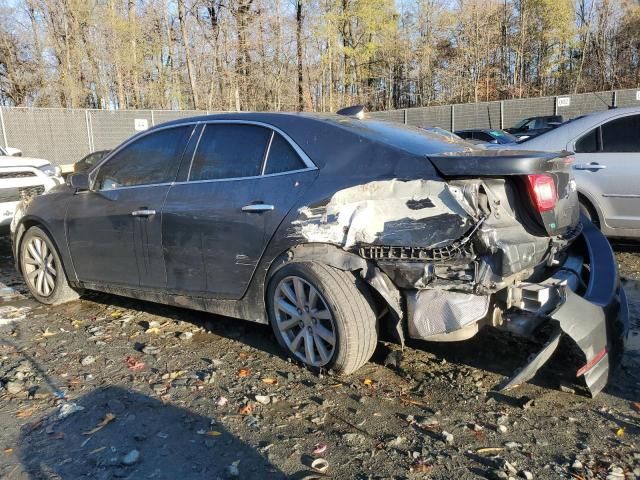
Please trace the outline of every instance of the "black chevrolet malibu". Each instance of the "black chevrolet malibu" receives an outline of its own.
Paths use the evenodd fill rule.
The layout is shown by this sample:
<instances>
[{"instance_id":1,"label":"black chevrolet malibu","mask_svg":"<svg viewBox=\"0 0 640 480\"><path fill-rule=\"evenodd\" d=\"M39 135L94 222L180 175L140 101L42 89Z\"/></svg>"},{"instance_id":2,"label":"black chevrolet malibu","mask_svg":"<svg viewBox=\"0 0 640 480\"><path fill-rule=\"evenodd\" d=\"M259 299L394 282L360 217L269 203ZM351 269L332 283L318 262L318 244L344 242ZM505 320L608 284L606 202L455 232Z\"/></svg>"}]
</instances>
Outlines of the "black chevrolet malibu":
<instances>
[{"instance_id":1,"label":"black chevrolet malibu","mask_svg":"<svg viewBox=\"0 0 640 480\"><path fill-rule=\"evenodd\" d=\"M370 360L383 326L402 344L407 337L439 342L467 340L484 327L503 329L517 336L542 339L543 349L502 386L507 389L530 379L566 336L581 350L583 358L578 373L593 395L605 386L611 369L621 354L627 330L627 306L610 245L593 225L580 217L575 183L570 172L572 157L567 153L520 152L479 149L462 141L453 143L422 130L340 115L240 113L196 117L163 124L137 135L109 153L88 173L73 174L67 183L21 206L12 227L16 263L34 297L46 305L74 300L83 289L97 290L269 324L288 355L307 365L348 375Z\"/></svg>"}]
</instances>

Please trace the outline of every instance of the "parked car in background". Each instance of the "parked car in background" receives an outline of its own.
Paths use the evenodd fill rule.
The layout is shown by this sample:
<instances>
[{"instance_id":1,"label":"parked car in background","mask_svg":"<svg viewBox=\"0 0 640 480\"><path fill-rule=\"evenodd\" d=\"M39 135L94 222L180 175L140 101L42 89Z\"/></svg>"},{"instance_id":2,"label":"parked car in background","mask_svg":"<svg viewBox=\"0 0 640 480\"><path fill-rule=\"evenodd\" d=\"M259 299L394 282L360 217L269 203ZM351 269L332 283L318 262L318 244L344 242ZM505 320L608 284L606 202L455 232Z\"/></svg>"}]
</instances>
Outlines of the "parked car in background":
<instances>
[{"instance_id":1,"label":"parked car in background","mask_svg":"<svg viewBox=\"0 0 640 480\"><path fill-rule=\"evenodd\" d=\"M157 126L132 138L111 152L89 173L72 174L67 183L32 201L12 229L16 263L34 297L47 305L73 300L80 289L93 289L270 324L287 355L309 366L349 374L367 362L376 348L379 331L391 330L399 343L405 336L432 341L457 341L473 337L481 327L496 327L524 337L545 338L544 349L503 386L508 389L529 379L559 345L563 333L582 350L584 366L577 371L594 394L606 385L610 366L617 362L626 330L626 299L618 280L615 259L605 237L589 223L580 223L578 201L566 153L491 151L462 142L453 143L419 129L378 121L323 114L234 113L187 118Z\"/></svg>"},{"instance_id":2,"label":"parked car in background","mask_svg":"<svg viewBox=\"0 0 640 480\"><path fill-rule=\"evenodd\" d=\"M108 150L101 150L90 153L74 164L73 171L74 173L87 172L92 168L99 163L102 158L110 151Z\"/></svg>"},{"instance_id":3,"label":"parked car in background","mask_svg":"<svg viewBox=\"0 0 640 480\"><path fill-rule=\"evenodd\" d=\"M523 142L513 148L530 150L551 151L560 151L564 150L575 152L575 160L572 166L577 184L581 209L606 235L616 237L629 237L640 238L640 107L613 109L584 116L572 120L539 136Z\"/></svg>"},{"instance_id":4,"label":"parked car in background","mask_svg":"<svg viewBox=\"0 0 640 480\"><path fill-rule=\"evenodd\" d=\"M11 147L0 147L0 156L4 156L21 157L23 153L20 149L15 148Z\"/></svg>"},{"instance_id":5,"label":"parked car in background","mask_svg":"<svg viewBox=\"0 0 640 480\"><path fill-rule=\"evenodd\" d=\"M523 119L517 123L512 127L504 129L515 136L520 140L524 140L528 138L532 138L552 129L557 127L563 123L563 117L560 115L549 115L545 116L540 116L530 117Z\"/></svg>"},{"instance_id":6,"label":"parked car in background","mask_svg":"<svg viewBox=\"0 0 640 480\"><path fill-rule=\"evenodd\" d=\"M22 152L16 149L10 149L14 155L9 155L8 149L0 147L0 230L8 231L16 209L19 203L41 194L55 186L63 183L60 173L60 169L46 160L21 156Z\"/></svg>"},{"instance_id":7,"label":"parked car in background","mask_svg":"<svg viewBox=\"0 0 640 480\"><path fill-rule=\"evenodd\" d=\"M517 143L517 138L501 129L476 128L474 129L456 130L455 134L465 140L483 143L494 144L500 144L498 145L513 143Z\"/></svg>"}]
</instances>

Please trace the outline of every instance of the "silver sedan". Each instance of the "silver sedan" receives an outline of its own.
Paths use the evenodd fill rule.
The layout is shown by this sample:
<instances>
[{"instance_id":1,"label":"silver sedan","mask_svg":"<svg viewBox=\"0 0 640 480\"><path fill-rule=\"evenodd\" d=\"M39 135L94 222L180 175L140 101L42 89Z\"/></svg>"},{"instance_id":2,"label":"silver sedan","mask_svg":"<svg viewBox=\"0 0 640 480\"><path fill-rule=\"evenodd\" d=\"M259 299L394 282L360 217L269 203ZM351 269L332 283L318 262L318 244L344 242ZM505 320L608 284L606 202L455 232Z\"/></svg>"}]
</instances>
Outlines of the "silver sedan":
<instances>
[{"instance_id":1,"label":"silver sedan","mask_svg":"<svg viewBox=\"0 0 640 480\"><path fill-rule=\"evenodd\" d=\"M607 236L640 238L640 107L614 109L594 113L571 120L560 126L539 136L512 146L520 150L559 151L564 150L575 152L575 160L573 167L582 210Z\"/></svg>"}]
</instances>

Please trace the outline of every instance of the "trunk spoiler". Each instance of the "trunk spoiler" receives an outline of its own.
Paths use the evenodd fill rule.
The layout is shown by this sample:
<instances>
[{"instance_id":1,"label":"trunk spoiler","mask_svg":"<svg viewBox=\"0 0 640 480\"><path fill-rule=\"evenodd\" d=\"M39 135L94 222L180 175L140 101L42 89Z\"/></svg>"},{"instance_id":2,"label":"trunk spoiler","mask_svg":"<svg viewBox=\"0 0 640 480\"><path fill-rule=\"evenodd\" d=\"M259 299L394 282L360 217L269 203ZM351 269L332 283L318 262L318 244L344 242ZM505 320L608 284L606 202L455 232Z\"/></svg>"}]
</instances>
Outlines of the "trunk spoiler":
<instances>
[{"instance_id":1,"label":"trunk spoiler","mask_svg":"<svg viewBox=\"0 0 640 480\"><path fill-rule=\"evenodd\" d=\"M566 151L553 153L545 152L505 150L476 150L467 152L455 152L431 155L427 157L437 170L445 177L468 177L489 176L493 177L526 175L540 173L546 173L559 167L558 163L564 163L566 157L570 157L570 153Z\"/></svg>"}]
</instances>

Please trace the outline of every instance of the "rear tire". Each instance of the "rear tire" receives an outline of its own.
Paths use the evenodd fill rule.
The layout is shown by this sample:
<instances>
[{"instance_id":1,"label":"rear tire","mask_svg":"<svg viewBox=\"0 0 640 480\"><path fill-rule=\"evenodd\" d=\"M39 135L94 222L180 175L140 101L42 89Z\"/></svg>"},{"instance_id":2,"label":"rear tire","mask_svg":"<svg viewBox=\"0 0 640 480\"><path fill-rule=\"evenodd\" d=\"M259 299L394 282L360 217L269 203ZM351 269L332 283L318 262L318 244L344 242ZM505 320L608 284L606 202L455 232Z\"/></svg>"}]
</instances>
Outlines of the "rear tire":
<instances>
[{"instance_id":1,"label":"rear tire","mask_svg":"<svg viewBox=\"0 0 640 480\"><path fill-rule=\"evenodd\" d=\"M69 286L63 266L58 253L47 233L40 228L35 226L28 229L22 238L20 245L20 268L26 284L34 298L43 304L54 305L65 303L79 298L78 293Z\"/></svg>"},{"instance_id":2,"label":"rear tire","mask_svg":"<svg viewBox=\"0 0 640 480\"><path fill-rule=\"evenodd\" d=\"M331 369L341 374L350 374L366 363L371 357L377 345L377 323L371 295L360 280L351 273L313 262L291 263L280 269L271 279L267 292L267 305L272 328L279 343L291 357L311 367Z\"/></svg>"}]
</instances>

